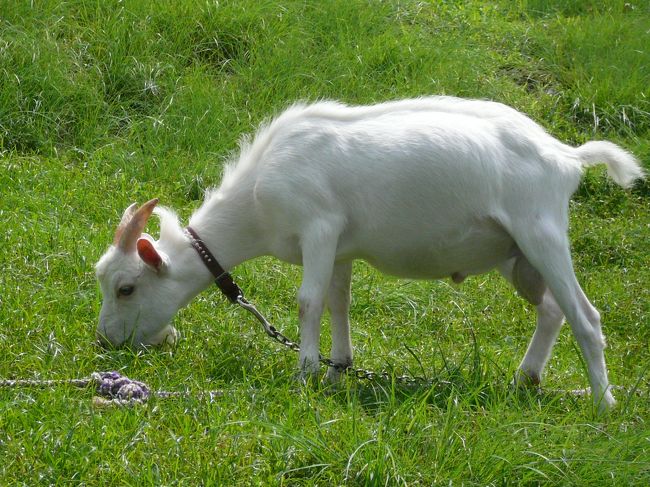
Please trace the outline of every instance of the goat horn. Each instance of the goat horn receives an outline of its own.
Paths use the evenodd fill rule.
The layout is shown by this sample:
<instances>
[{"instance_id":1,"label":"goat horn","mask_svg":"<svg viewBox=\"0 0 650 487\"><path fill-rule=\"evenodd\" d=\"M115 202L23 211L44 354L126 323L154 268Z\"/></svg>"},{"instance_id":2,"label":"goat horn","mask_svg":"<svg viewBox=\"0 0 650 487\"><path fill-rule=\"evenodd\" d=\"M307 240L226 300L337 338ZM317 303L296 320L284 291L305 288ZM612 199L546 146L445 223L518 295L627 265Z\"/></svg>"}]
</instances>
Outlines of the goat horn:
<instances>
[{"instance_id":1,"label":"goat horn","mask_svg":"<svg viewBox=\"0 0 650 487\"><path fill-rule=\"evenodd\" d=\"M113 243L115 246L119 245L120 240L123 233L130 220L131 220L136 211L138 206L137 203L133 203L125 210L123 214L120 222L117 228L114 236Z\"/></svg>"},{"instance_id":2,"label":"goat horn","mask_svg":"<svg viewBox=\"0 0 650 487\"><path fill-rule=\"evenodd\" d=\"M155 198L142 205L137 211L132 212L132 216L128 220L119 236L119 240L117 243L117 247L126 253L131 252L136 250L137 240L141 235L143 231L148 219L153 211L159 200Z\"/></svg>"}]
</instances>

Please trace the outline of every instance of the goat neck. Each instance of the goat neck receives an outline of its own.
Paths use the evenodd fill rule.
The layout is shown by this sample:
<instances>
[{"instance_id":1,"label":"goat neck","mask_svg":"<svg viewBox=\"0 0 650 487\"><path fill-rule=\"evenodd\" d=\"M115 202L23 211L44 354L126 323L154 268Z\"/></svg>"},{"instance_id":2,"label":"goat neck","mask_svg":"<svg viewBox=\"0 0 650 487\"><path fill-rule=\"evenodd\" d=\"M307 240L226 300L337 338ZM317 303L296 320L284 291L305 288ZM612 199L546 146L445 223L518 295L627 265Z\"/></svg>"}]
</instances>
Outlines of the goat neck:
<instances>
[{"instance_id":1,"label":"goat neck","mask_svg":"<svg viewBox=\"0 0 650 487\"><path fill-rule=\"evenodd\" d=\"M197 233L216 258L221 266L228 271L240 263L266 253L255 208L252 191L246 191L244 187L236 190L224 191L220 189L216 190L194 214L191 218L189 224Z\"/></svg>"}]
</instances>

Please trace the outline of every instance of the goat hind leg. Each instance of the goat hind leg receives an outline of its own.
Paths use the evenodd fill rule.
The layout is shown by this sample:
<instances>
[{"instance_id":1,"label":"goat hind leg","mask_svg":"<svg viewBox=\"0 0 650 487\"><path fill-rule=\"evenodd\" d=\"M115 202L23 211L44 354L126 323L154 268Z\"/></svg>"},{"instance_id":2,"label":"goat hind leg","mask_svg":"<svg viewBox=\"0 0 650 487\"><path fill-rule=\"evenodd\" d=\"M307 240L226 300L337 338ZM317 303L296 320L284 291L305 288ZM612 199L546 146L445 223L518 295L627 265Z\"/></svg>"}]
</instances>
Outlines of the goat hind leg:
<instances>
[{"instance_id":1,"label":"goat hind leg","mask_svg":"<svg viewBox=\"0 0 650 487\"><path fill-rule=\"evenodd\" d=\"M514 381L515 385L530 386L538 386L541 382L543 373L564 320L564 316L550 290L546 288L540 302L536 305L537 317L536 329L530 342L524 357L517 370ZM515 257L499 267L499 271L509 282L513 283L512 273L515 262Z\"/></svg>"},{"instance_id":2,"label":"goat hind leg","mask_svg":"<svg viewBox=\"0 0 650 487\"><path fill-rule=\"evenodd\" d=\"M519 366L515 380L519 384L525 384L540 385L542 378L544 369L551 355L552 350L555 344L564 320L564 316L550 290L547 289L540 304L536 306L537 312L537 322L535 331L522 361Z\"/></svg>"},{"instance_id":3,"label":"goat hind leg","mask_svg":"<svg viewBox=\"0 0 650 487\"><path fill-rule=\"evenodd\" d=\"M587 365L593 400L600 412L614 406L615 401L610 391L604 356L605 343L601 331L600 318L598 313L585 296L574 274L566 229L562 228L553 219L542 219L535 222L521 222L517 227L525 230L513 236L521 250L535 268L539 270L560 310L564 313L583 354ZM536 346L532 344L534 351Z\"/></svg>"}]
</instances>

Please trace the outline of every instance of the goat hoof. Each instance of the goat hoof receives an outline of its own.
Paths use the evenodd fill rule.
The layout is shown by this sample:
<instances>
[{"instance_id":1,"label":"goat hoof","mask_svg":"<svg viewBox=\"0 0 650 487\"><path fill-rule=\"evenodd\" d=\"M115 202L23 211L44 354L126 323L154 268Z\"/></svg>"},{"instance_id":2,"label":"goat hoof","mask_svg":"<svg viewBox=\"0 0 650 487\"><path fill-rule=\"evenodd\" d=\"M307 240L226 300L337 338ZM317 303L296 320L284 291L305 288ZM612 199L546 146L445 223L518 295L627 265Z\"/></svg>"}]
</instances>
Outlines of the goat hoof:
<instances>
[{"instance_id":1,"label":"goat hoof","mask_svg":"<svg viewBox=\"0 0 650 487\"><path fill-rule=\"evenodd\" d=\"M310 370L302 368L295 374L294 378L295 382L303 386L318 383L320 379L320 375L319 370Z\"/></svg>"},{"instance_id":2,"label":"goat hoof","mask_svg":"<svg viewBox=\"0 0 650 487\"><path fill-rule=\"evenodd\" d=\"M593 398L595 404L597 408L598 414L602 415L607 413L613 410L616 405L616 401L608 387L604 394L594 395Z\"/></svg>"},{"instance_id":3,"label":"goat hoof","mask_svg":"<svg viewBox=\"0 0 650 487\"><path fill-rule=\"evenodd\" d=\"M332 367L328 367L327 373L326 374L326 378L327 382L334 385L340 383L345 375L344 369Z\"/></svg>"},{"instance_id":4,"label":"goat hoof","mask_svg":"<svg viewBox=\"0 0 650 487\"><path fill-rule=\"evenodd\" d=\"M519 369L516 374L512 382L512 386L516 388L538 389L540 388L541 380L539 374L532 372Z\"/></svg>"}]
</instances>

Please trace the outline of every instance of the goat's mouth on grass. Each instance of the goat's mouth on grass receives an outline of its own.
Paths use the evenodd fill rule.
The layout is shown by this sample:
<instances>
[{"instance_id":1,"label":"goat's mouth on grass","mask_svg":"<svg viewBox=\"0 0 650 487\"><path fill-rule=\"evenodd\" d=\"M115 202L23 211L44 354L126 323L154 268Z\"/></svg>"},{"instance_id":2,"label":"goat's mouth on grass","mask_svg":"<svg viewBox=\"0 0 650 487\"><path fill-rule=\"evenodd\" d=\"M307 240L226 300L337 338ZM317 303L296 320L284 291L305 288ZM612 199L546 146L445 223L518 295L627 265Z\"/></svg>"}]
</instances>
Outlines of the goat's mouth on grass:
<instances>
[{"instance_id":1,"label":"goat's mouth on grass","mask_svg":"<svg viewBox=\"0 0 650 487\"><path fill-rule=\"evenodd\" d=\"M115 350L125 348L137 350L144 350L152 348L167 349L175 347L180 337L180 333L172 325L168 325L160 331L152 336L142 337L138 337L136 333L133 333L120 342L116 342L109 339L105 334L98 330L96 332L95 344L101 348L107 350Z\"/></svg>"}]
</instances>

